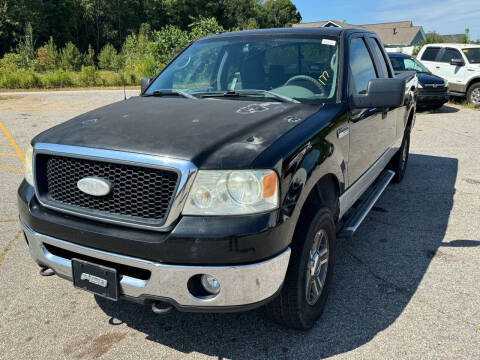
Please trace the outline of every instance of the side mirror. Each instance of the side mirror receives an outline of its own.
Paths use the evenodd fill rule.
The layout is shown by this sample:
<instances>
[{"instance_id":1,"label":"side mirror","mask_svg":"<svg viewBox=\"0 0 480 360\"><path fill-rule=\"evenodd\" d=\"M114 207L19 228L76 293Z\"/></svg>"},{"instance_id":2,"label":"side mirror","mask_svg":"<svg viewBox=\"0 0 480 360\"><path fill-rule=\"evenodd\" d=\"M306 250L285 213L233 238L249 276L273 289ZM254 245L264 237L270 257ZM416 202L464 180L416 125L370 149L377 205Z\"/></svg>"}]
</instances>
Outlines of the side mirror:
<instances>
[{"instance_id":1,"label":"side mirror","mask_svg":"<svg viewBox=\"0 0 480 360\"><path fill-rule=\"evenodd\" d=\"M406 91L406 80L395 78L379 78L377 79L373 79L369 81L367 92L366 94L356 95L351 95L351 104L352 108L392 108L402 106L404 102Z\"/></svg>"},{"instance_id":2,"label":"side mirror","mask_svg":"<svg viewBox=\"0 0 480 360\"><path fill-rule=\"evenodd\" d=\"M465 64L463 60L461 59L452 59L450 63L451 65L460 66L464 66Z\"/></svg>"},{"instance_id":3,"label":"side mirror","mask_svg":"<svg viewBox=\"0 0 480 360\"><path fill-rule=\"evenodd\" d=\"M152 79L149 77L146 77L142 78L140 83L141 89L141 94L143 94L146 90L150 84Z\"/></svg>"}]
</instances>

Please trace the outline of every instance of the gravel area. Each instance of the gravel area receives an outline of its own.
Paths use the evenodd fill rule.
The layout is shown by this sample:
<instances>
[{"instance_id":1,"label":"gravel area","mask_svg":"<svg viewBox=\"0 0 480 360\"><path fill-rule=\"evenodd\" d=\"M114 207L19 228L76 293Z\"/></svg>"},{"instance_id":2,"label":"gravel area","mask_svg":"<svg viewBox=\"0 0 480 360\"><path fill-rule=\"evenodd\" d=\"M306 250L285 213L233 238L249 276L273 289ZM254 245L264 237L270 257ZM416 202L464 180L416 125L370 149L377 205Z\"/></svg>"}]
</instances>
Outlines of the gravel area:
<instances>
[{"instance_id":1,"label":"gravel area","mask_svg":"<svg viewBox=\"0 0 480 360\"><path fill-rule=\"evenodd\" d=\"M353 359L480 359L480 112L450 104L432 113L419 114L413 131L409 164L404 182L398 185L390 185L353 238L339 241L337 248L335 283L323 317L311 331L301 332L286 329L270 322L259 311L231 314L192 314L173 312L165 316L155 316L148 307L124 302L111 302L73 288L72 284L56 277L41 277L25 246L17 219L16 190L22 178L22 158L16 151L12 141L23 151L32 137L41 131L88 110L123 99L123 91L63 91L65 92L0 93L0 121L6 131L0 130L0 306L0 359L93 359L178 359L182 358L205 359L317 359L324 358ZM138 91L127 90L127 96L137 95Z\"/></svg>"}]
</instances>

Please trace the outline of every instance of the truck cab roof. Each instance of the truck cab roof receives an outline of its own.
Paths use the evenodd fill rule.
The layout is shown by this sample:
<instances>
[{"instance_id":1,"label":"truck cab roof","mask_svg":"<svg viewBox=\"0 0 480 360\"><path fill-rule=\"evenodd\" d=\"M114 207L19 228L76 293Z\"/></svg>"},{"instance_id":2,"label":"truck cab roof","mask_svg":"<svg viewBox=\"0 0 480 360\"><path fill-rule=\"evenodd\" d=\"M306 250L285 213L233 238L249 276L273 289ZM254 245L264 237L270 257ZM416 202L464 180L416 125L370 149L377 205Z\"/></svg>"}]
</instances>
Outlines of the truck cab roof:
<instances>
[{"instance_id":1,"label":"truck cab roof","mask_svg":"<svg viewBox=\"0 0 480 360\"><path fill-rule=\"evenodd\" d=\"M350 29L326 27L306 27L304 28L277 28L267 29L247 30L224 33L212 35L200 40L204 40L235 37L238 36L246 37L251 36L281 36L290 35L294 36L296 35L315 36L313 35L322 36L330 36L339 37L343 34L347 34L358 33L375 34L374 32L363 29Z\"/></svg>"},{"instance_id":2,"label":"truck cab roof","mask_svg":"<svg viewBox=\"0 0 480 360\"><path fill-rule=\"evenodd\" d=\"M430 43L432 44L427 44L423 46L426 47L443 47L441 48L448 47L460 49L471 48L480 48L480 45L476 44L469 44L449 43Z\"/></svg>"}]
</instances>

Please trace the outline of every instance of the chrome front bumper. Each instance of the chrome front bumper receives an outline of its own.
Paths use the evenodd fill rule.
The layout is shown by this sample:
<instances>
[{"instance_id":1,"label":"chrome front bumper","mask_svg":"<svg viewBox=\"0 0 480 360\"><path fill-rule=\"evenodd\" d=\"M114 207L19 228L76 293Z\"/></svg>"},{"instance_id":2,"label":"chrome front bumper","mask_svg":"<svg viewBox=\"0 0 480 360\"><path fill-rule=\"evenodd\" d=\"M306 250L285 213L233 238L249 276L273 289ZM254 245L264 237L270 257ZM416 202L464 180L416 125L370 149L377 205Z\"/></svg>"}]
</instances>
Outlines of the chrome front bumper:
<instances>
[{"instance_id":1,"label":"chrome front bumper","mask_svg":"<svg viewBox=\"0 0 480 360\"><path fill-rule=\"evenodd\" d=\"M28 242L28 248L33 259L38 263L49 267L58 275L67 279L72 280L71 260L57 256L48 251L44 244L48 244L74 253L136 268L150 271L152 276L147 280L138 279L120 274L120 294L125 296L131 300L158 299L165 299L180 308L185 307L202 308L233 307L258 303L273 296L282 286L288 266L291 250L287 249L272 259L257 263L245 265L219 266L193 266L171 265L154 262L85 247L38 233L31 229L20 220L21 224ZM208 274L217 278L221 286L221 292L214 297L206 299L193 296L187 288L187 283L190 278L199 274Z\"/></svg>"}]
</instances>

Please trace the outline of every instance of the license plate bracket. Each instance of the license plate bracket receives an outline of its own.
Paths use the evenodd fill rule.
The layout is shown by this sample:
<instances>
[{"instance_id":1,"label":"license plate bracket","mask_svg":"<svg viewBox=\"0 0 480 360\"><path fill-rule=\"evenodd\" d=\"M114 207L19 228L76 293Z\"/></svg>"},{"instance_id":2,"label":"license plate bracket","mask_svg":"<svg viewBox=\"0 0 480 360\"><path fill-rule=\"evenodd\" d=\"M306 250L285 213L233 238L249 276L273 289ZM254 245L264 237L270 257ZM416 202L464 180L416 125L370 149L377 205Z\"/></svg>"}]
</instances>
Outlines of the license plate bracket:
<instances>
[{"instance_id":1,"label":"license plate bracket","mask_svg":"<svg viewBox=\"0 0 480 360\"><path fill-rule=\"evenodd\" d=\"M119 277L116 269L107 267L78 259L71 259L72 267L72 271L74 287L112 300L117 301L119 297Z\"/></svg>"}]
</instances>

